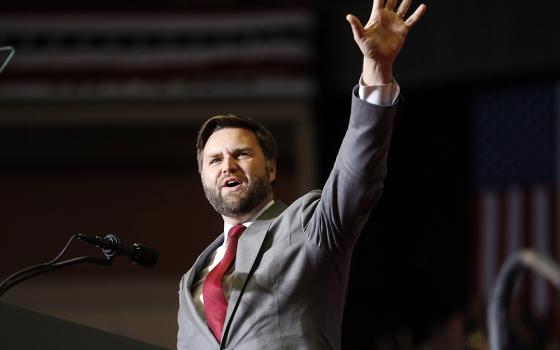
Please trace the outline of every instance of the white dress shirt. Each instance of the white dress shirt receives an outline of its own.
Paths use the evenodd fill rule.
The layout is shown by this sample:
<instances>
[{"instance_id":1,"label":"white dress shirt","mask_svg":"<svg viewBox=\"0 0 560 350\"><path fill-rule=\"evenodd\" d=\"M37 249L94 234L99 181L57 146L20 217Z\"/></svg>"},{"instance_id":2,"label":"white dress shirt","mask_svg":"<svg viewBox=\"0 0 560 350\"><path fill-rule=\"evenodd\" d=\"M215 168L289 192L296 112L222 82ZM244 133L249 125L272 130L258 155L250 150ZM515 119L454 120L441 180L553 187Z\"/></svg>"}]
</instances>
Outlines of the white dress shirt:
<instances>
[{"instance_id":1,"label":"white dress shirt","mask_svg":"<svg viewBox=\"0 0 560 350\"><path fill-rule=\"evenodd\" d=\"M193 301L200 316L205 320L203 293L202 294L203 283L208 273L222 260L226 250L228 239L228 234L227 234L233 225L224 222L224 241L222 245L215 250L208 258L208 264L195 277L192 290ZM231 293L233 278L233 264L224 275L222 282L222 286L226 299L228 301ZM243 223L244 227L249 227L255 219L263 213L267 209L274 204L274 200L271 200L249 221Z\"/></svg>"}]
</instances>

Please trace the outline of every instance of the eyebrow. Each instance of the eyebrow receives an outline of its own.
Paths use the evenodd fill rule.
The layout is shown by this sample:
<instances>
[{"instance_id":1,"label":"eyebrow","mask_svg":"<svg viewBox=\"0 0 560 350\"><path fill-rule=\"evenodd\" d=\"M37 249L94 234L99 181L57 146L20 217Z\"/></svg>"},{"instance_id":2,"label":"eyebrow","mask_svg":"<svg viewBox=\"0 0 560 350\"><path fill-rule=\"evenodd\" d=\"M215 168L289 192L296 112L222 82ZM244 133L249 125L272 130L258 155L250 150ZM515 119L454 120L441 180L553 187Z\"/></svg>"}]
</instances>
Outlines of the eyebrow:
<instances>
[{"instance_id":1,"label":"eyebrow","mask_svg":"<svg viewBox=\"0 0 560 350\"><path fill-rule=\"evenodd\" d=\"M238 154L244 152L255 153L255 149L249 146L240 146L238 147L233 148L231 153L236 154ZM204 156L204 158L208 159L213 159L218 157L221 156L222 152L213 152L215 153L211 153Z\"/></svg>"}]
</instances>

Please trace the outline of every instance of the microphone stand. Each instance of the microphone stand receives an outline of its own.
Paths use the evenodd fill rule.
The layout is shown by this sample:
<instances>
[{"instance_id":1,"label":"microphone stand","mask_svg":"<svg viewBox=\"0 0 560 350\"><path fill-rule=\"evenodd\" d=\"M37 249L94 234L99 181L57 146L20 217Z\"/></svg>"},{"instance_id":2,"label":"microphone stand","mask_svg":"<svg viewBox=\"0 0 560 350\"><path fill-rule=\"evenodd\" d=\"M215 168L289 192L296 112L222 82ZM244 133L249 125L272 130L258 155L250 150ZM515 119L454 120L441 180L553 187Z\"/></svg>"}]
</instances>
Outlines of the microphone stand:
<instances>
[{"instance_id":1,"label":"microphone stand","mask_svg":"<svg viewBox=\"0 0 560 350\"><path fill-rule=\"evenodd\" d=\"M78 257L60 261L60 259L76 236L73 234L59 255L47 263L31 266L19 271L18 271L7 278L0 284L0 297L6 292L16 285L30 278L55 270L70 266L76 265L82 263L93 263L98 265L111 266L113 261L107 258L105 259L87 256Z\"/></svg>"}]
</instances>

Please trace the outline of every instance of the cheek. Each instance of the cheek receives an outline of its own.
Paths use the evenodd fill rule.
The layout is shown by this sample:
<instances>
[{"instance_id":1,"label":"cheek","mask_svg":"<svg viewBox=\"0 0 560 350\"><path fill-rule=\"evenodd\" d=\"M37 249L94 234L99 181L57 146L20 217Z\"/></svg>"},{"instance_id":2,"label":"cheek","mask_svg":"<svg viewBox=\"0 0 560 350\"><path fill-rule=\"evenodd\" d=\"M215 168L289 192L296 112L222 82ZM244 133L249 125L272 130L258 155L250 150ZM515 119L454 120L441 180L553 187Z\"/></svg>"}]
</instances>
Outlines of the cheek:
<instances>
[{"instance_id":1,"label":"cheek","mask_svg":"<svg viewBox=\"0 0 560 350\"><path fill-rule=\"evenodd\" d=\"M249 169L245 173L248 178L258 178L266 176L267 172L266 168L264 166L254 166Z\"/></svg>"},{"instance_id":2,"label":"cheek","mask_svg":"<svg viewBox=\"0 0 560 350\"><path fill-rule=\"evenodd\" d=\"M201 175L201 180L202 184L208 187L209 186L214 186L216 182L216 177L211 174L208 172L203 172Z\"/></svg>"}]
</instances>

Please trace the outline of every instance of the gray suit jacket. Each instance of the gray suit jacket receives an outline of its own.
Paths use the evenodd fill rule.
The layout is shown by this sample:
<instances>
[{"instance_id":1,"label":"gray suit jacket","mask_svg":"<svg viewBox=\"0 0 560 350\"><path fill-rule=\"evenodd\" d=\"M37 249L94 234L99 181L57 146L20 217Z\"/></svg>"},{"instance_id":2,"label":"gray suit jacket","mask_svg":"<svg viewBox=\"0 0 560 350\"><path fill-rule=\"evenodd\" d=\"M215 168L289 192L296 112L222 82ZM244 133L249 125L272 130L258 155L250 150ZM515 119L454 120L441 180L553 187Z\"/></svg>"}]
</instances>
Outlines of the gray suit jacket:
<instances>
[{"instance_id":1,"label":"gray suit jacket","mask_svg":"<svg viewBox=\"0 0 560 350\"><path fill-rule=\"evenodd\" d=\"M194 277L200 269L204 268L207 257L224 241L222 234L199 256L194 265L182 278L179 291L178 334L178 350L231 349L242 350L307 349L341 349L341 327L352 251L374 205L381 194L386 173L386 162L396 106L382 107L369 104L357 98L355 88L349 125L332 171L322 191L318 190L307 193L289 206L277 202L260 216L243 234L238 243L232 291L230 296L221 345L216 341L204 320L198 316L191 294Z\"/></svg>"}]
</instances>

